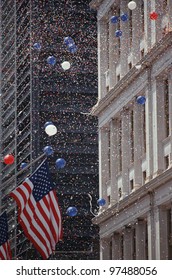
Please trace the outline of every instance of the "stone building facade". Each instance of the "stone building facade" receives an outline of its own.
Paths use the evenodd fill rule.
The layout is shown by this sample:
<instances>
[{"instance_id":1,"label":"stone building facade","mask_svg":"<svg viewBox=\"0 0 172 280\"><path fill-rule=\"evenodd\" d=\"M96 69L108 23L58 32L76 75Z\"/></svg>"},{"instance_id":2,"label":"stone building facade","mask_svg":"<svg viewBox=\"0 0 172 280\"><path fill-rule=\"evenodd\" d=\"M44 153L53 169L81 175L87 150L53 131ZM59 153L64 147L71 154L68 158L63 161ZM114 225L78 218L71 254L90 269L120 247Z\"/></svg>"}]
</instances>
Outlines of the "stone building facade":
<instances>
[{"instance_id":1,"label":"stone building facade","mask_svg":"<svg viewBox=\"0 0 172 280\"><path fill-rule=\"evenodd\" d=\"M118 1L112 0L91 0L90 8L97 10L98 42L98 101L92 109L92 114L99 118L99 193L106 201L106 205L101 208L99 213L92 221L100 227L100 243L101 259L127 260L138 259L172 259L172 121L172 0L163 1L135 0L136 7L133 11L128 8L129 1L125 0ZM146 100L145 104L137 104L137 96L144 96ZM150 16L151 12L156 12L158 16L156 20L151 20ZM110 20L112 16L119 16L118 22L114 24ZM122 21L120 17L123 13L128 15L128 21ZM122 37L114 36L117 29L122 31Z\"/></svg>"}]
</instances>

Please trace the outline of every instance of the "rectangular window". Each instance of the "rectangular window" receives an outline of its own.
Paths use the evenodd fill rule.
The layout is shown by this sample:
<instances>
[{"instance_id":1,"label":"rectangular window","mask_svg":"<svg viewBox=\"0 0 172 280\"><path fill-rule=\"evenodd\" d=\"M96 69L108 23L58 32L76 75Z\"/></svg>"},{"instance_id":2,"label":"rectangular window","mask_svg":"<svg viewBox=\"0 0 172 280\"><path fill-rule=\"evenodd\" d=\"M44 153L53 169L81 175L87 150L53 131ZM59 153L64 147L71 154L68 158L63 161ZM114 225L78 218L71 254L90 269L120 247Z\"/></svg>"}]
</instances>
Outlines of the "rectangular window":
<instances>
[{"instance_id":1,"label":"rectangular window","mask_svg":"<svg viewBox=\"0 0 172 280\"><path fill-rule=\"evenodd\" d=\"M134 181L133 180L134 179L130 180L130 190L132 191L134 188Z\"/></svg>"},{"instance_id":2,"label":"rectangular window","mask_svg":"<svg viewBox=\"0 0 172 280\"><path fill-rule=\"evenodd\" d=\"M118 193L120 199L122 196L122 191L121 186L119 189L118 187Z\"/></svg>"},{"instance_id":3,"label":"rectangular window","mask_svg":"<svg viewBox=\"0 0 172 280\"><path fill-rule=\"evenodd\" d=\"M107 196L107 202L109 206L110 204L110 196L111 195Z\"/></svg>"},{"instance_id":4,"label":"rectangular window","mask_svg":"<svg viewBox=\"0 0 172 280\"><path fill-rule=\"evenodd\" d=\"M140 51L141 55L141 60L144 56L144 49L143 49Z\"/></svg>"},{"instance_id":5,"label":"rectangular window","mask_svg":"<svg viewBox=\"0 0 172 280\"><path fill-rule=\"evenodd\" d=\"M164 157L165 163L165 169L168 169L169 165L169 156L168 155Z\"/></svg>"},{"instance_id":6,"label":"rectangular window","mask_svg":"<svg viewBox=\"0 0 172 280\"><path fill-rule=\"evenodd\" d=\"M169 135L169 83L167 78L164 82L164 97L165 113L165 124L166 132L165 130L166 135L164 136L168 137Z\"/></svg>"},{"instance_id":7,"label":"rectangular window","mask_svg":"<svg viewBox=\"0 0 172 280\"><path fill-rule=\"evenodd\" d=\"M132 69L132 65L131 61L128 65L130 71Z\"/></svg>"},{"instance_id":8,"label":"rectangular window","mask_svg":"<svg viewBox=\"0 0 172 280\"><path fill-rule=\"evenodd\" d=\"M143 171L142 174L142 184L144 185L146 181L146 171Z\"/></svg>"}]
</instances>

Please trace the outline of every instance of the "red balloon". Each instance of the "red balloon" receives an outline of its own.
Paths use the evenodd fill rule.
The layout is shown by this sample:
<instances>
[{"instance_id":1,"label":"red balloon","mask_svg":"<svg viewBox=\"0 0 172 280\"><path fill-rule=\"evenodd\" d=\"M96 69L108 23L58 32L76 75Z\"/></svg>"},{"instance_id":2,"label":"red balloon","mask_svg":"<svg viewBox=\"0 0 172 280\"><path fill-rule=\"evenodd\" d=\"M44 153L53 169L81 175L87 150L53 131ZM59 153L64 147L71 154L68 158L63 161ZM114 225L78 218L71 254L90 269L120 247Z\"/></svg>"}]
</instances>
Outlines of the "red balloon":
<instances>
[{"instance_id":1,"label":"red balloon","mask_svg":"<svg viewBox=\"0 0 172 280\"><path fill-rule=\"evenodd\" d=\"M151 12L150 15L150 19L152 20L156 20L158 18L158 14L155 12Z\"/></svg>"},{"instance_id":2,"label":"red balloon","mask_svg":"<svg viewBox=\"0 0 172 280\"><path fill-rule=\"evenodd\" d=\"M14 162L14 156L10 154L7 154L4 158L4 163L7 164L13 164Z\"/></svg>"}]
</instances>

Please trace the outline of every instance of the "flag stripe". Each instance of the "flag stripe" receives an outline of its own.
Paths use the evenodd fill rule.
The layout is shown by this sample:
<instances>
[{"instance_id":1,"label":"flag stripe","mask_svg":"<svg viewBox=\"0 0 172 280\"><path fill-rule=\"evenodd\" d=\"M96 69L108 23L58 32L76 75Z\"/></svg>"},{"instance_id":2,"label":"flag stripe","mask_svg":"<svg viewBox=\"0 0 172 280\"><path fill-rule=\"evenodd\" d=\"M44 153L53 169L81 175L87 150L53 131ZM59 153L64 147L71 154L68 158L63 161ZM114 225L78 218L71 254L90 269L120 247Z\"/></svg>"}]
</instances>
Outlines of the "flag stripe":
<instances>
[{"instance_id":1,"label":"flag stripe","mask_svg":"<svg viewBox=\"0 0 172 280\"><path fill-rule=\"evenodd\" d=\"M49 174L47 162L45 160L40 166L37 170L10 194L15 200L18 206L18 220L22 227L27 238L32 242L35 247L39 252L44 259L47 259L52 252L55 248L56 244L62 236L62 226L61 213L59 208L58 201L55 190L53 189L51 181Z\"/></svg>"}]
</instances>

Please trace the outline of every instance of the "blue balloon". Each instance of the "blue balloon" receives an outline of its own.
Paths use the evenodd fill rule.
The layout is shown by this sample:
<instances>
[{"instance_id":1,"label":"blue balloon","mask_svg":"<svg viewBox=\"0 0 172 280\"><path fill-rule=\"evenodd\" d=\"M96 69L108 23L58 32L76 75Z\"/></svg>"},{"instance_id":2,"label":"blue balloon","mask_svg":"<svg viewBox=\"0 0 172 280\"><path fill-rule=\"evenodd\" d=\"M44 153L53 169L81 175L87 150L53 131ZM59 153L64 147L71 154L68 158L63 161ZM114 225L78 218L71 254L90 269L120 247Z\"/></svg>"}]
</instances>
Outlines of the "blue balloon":
<instances>
[{"instance_id":1,"label":"blue balloon","mask_svg":"<svg viewBox=\"0 0 172 280\"><path fill-rule=\"evenodd\" d=\"M97 202L99 206L104 206L106 203L105 199L101 198L100 199L99 198Z\"/></svg>"},{"instance_id":2,"label":"blue balloon","mask_svg":"<svg viewBox=\"0 0 172 280\"><path fill-rule=\"evenodd\" d=\"M54 66L56 63L56 58L53 56L49 56L47 59L47 63Z\"/></svg>"},{"instance_id":3,"label":"blue balloon","mask_svg":"<svg viewBox=\"0 0 172 280\"><path fill-rule=\"evenodd\" d=\"M44 128L45 128L49 125L53 125L52 121L49 121L44 124Z\"/></svg>"},{"instance_id":4,"label":"blue balloon","mask_svg":"<svg viewBox=\"0 0 172 280\"><path fill-rule=\"evenodd\" d=\"M34 49L40 50L41 48L41 44L39 43L34 43L33 46Z\"/></svg>"},{"instance_id":5,"label":"blue balloon","mask_svg":"<svg viewBox=\"0 0 172 280\"><path fill-rule=\"evenodd\" d=\"M118 37L122 36L122 31L121 30L117 30L115 33L115 36Z\"/></svg>"},{"instance_id":6,"label":"blue balloon","mask_svg":"<svg viewBox=\"0 0 172 280\"><path fill-rule=\"evenodd\" d=\"M145 104L146 100L145 96L138 96L136 100L138 104L143 105Z\"/></svg>"},{"instance_id":7,"label":"blue balloon","mask_svg":"<svg viewBox=\"0 0 172 280\"><path fill-rule=\"evenodd\" d=\"M69 44L68 47L68 51L71 53L75 53L77 50L77 46L74 44Z\"/></svg>"},{"instance_id":8,"label":"blue balloon","mask_svg":"<svg viewBox=\"0 0 172 280\"><path fill-rule=\"evenodd\" d=\"M76 207L72 207L72 206L68 208L67 211L67 215L73 217L77 215L78 211Z\"/></svg>"},{"instance_id":9,"label":"blue balloon","mask_svg":"<svg viewBox=\"0 0 172 280\"><path fill-rule=\"evenodd\" d=\"M27 165L27 163L26 162L22 162L20 166L21 169L24 169Z\"/></svg>"},{"instance_id":10,"label":"blue balloon","mask_svg":"<svg viewBox=\"0 0 172 280\"><path fill-rule=\"evenodd\" d=\"M46 148L45 146L43 150L46 155L49 156L53 154L53 150L51 146L46 146Z\"/></svg>"},{"instance_id":11,"label":"blue balloon","mask_svg":"<svg viewBox=\"0 0 172 280\"><path fill-rule=\"evenodd\" d=\"M126 14L122 14L120 18L121 18L122 21L127 21L128 19L128 15Z\"/></svg>"},{"instance_id":12,"label":"blue balloon","mask_svg":"<svg viewBox=\"0 0 172 280\"><path fill-rule=\"evenodd\" d=\"M117 16L113 16L110 18L112 24L113 23L117 23L119 21L119 17Z\"/></svg>"},{"instance_id":13,"label":"blue balloon","mask_svg":"<svg viewBox=\"0 0 172 280\"><path fill-rule=\"evenodd\" d=\"M74 44L74 40L70 37L65 37L64 39L64 43L67 45L72 44Z\"/></svg>"},{"instance_id":14,"label":"blue balloon","mask_svg":"<svg viewBox=\"0 0 172 280\"><path fill-rule=\"evenodd\" d=\"M66 163L66 161L62 158L60 158L56 160L56 165L57 169L61 169L65 167Z\"/></svg>"}]
</instances>

